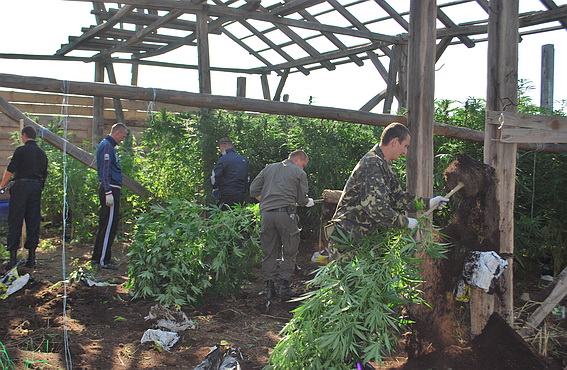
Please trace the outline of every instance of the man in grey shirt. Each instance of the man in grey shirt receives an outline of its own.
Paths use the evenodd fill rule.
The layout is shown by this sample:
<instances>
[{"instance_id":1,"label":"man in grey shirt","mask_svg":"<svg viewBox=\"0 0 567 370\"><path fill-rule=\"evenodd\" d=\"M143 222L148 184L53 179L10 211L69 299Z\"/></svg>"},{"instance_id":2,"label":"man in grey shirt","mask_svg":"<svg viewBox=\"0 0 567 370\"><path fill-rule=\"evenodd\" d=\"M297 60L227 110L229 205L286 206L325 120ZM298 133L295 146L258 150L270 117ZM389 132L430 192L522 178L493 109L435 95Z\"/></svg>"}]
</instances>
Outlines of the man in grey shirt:
<instances>
[{"instance_id":1,"label":"man in grey shirt","mask_svg":"<svg viewBox=\"0 0 567 370\"><path fill-rule=\"evenodd\" d=\"M310 207L314 205L313 199L308 197L308 187L307 176L304 170L309 160L305 152L301 150L296 150L290 154L288 159L281 162L271 164L266 166L253 181L250 187L250 195L257 198L260 202L261 222L261 246L264 256L262 267L263 274L267 287L267 298L272 299L276 293L273 281L278 277L277 258L282 255L280 248L283 247L283 257L279 269L280 284L278 293L283 296L291 296L295 294L294 290L290 288L290 282L295 268L300 238L296 205Z\"/></svg>"}]
</instances>

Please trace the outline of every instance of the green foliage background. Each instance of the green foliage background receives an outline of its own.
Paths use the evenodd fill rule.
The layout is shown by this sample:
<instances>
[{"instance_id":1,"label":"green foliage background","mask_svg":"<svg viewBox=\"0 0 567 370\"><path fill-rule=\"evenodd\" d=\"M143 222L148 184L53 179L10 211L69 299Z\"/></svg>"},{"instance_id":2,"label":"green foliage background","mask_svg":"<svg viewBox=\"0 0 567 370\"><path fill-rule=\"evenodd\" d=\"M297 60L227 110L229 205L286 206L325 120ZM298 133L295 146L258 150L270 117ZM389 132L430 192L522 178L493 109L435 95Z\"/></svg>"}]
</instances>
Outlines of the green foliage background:
<instances>
[{"instance_id":1,"label":"green foliage background","mask_svg":"<svg viewBox=\"0 0 567 370\"><path fill-rule=\"evenodd\" d=\"M249 159L252 180L266 164L285 159L292 150L304 149L311 158L306 170L309 180L309 195L317 200L324 189L342 189L352 169L358 161L378 140L383 128L325 120L273 115L207 110L176 115L163 111L148 119L148 127L136 143L131 136L118 148L124 173L146 186L158 200L181 199L192 200L201 205L211 204L209 175L218 157L217 139L224 136L233 137L237 151ZM536 268L541 258L552 255L557 273L567 260L567 222L563 216L567 210L567 176L566 153L558 155L519 151L517 165L516 200L516 259L523 268ZM96 229L98 204L96 172L68 157L67 162L68 189L67 198L69 209L68 220L73 239L91 243ZM480 99L471 98L464 102L446 100L436 101L435 119L439 122L480 130L484 130L485 102ZM465 152L482 162L483 146L479 144L436 136L434 140L435 153L434 190L435 194L444 193L443 171L456 155ZM43 198L43 211L45 216L56 225L61 225L62 211L62 153L44 144L50 160L50 174ZM137 217L149 211L148 203L124 189L120 237L131 239ZM299 208L304 238L316 238L319 227L319 206L308 209ZM525 95L526 85L521 85L519 112L565 115L562 111L548 112L535 107ZM404 161L400 160L394 166L404 181ZM53 123L51 130L61 133L61 123ZM88 144L84 144L85 150L95 152ZM450 210L443 215L446 221L450 216Z\"/></svg>"}]
</instances>

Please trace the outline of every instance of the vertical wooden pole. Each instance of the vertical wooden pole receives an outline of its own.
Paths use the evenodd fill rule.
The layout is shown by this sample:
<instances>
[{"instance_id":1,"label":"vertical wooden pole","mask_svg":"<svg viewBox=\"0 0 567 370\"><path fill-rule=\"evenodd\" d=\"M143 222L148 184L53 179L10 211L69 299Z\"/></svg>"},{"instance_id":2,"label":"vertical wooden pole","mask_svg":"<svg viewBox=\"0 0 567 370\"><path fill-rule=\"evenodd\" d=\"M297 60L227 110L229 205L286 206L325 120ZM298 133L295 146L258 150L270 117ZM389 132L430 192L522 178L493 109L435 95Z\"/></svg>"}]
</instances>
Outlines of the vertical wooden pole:
<instances>
[{"instance_id":1,"label":"vertical wooden pole","mask_svg":"<svg viewBox=\"0 0 567 370\"><path fill-rule=\"evenodd\" d=\"M25 244L27 232L25 218L22 223L22 228L20 242L20 246L22 249L23 251ZM24 123L24 119L20 119L19 121L20 125L20 129L19 132L21 133L23 129L25 125ZM20 137L20 145L21 143L21 135L20 133L19 139Z\"/></svg>"},{"instance_id":2,"label":"vertical wooden pole","mask_svg":"<svg viewBox=\"0 0 567 370\"><path fill-rule=\"evenodd\" d=\"M93 110L92 133L92 143L94 149L97 145L102 138L104 129L104 97L93 97ZM94 75L95 82L104 82L104 63L100 62L95 62L95 77Z\"/></svg>"},{"instance_id":3,"label":"vertical wooden pole","mask_svg":"<svg viewBox=\"0 0 567 370\"><path fill-rule=\"evenodd\" d=\"M113 102L117 121L122 123L126 123L122 105L121 100L117 98L113 98ZM112 62L106 62L105 65L110 83L117 84L116 76L115 73Z\"/></svg>"},{"instance_id":4,"label":"vertical wooden pole","mask_svg":"<svg viewBox=\"0 0 567 370\"><path fill-rule=\"evenodd\" d=\"M276 101L280 101L282 92L285 84L287 80L287 78L289 74L289 69L285 69L283 74L282 75L279 83L274 96L273 100Z\"/></svg>"},{"instance_id":5,"label":"vertical wooden pole","mask_svg":"<svg viewBox=\"0 0 567 370\"><path fill-rule=\"evenodd\" d=\"M500 289L502 293L491 296L476 288L471 300L471 328L473 336L481 333L493 310L497 312L511 325L513 324L513 266L514 208L516 155L517 144L505 144L494 141L499 138L498 127L487 122L485 126L484 155L484 163L488 164L495 168L497 183L496 195L499 211L499 234L494 242L498 247L499 254L508 261L509 265L506 271L499 280ZM518 98L517 94L518 82L519 0L491 0L489 10L488 39L487 93L486 110L498 111L517 112Z\"/></svg>"},{"instance_id":6,"label":"vertical wooden pole","mask_svg":"<svg viewBox=\"0 0 567 370\"><path fill-rule=\"evenodd\" d=\"M396 85L401 54L400 56L401 51L398 45L394 45L392 54L390 58L388 73L386 94L383 109L383 113L390 113L393 101L396 91Z\"/></svg>"},{"instance_id":7,"label":"vertical wooden pole","mask_svg":"<svg viewBox=\"0 0 567 370\"><path fill-rule=\"evenodd\" d=\"M246 95L246 77L237 77L237 97L245 97Z\"/></svg>"},{"instance_id":8,"label":"vertical wooden pole","mask_svg":"<svg viewBox=\"0 0 567 370\"><path fill-rule=\"evenodd\" d=\"M542 54L541 77L541 83L540 106L547 109L551 112L553 111L554 85L554 45L552 44L542 45Z\"/></svg>"},{"instance_id":9,"label":"vertical wooden pole","mask_svg":"<svg viewBox=\"0 0 567 370\"><path fill-rule=\"evenodd\" d=\"M398 111L401 112L405 108L407 108L408 94L408 44L401 44L397 45L400 55L400 61L398 67L398 78L397 91L396 95L398 102Z\"/></svg>"},{"instance_id":10,"label":"vertical wooden pole","mask_svg":"<svg viewBox=\"0 0 567 370\"><path fill-rule=\"evenodd\" d=\"M197 12L197 40L198 60L199 82L199 93L211 94L211 87L210 62L208 34L208 15L206 11Z\"/></svg>"},{"instance_id":11,"label":"vertical wooden pole","mask_svg":"<svg viewBox=\"0 0 567 370\"><path fill-rule=\"evenodd\" d=\"M435 52L436 32L436 16L437 12L436 1L432 0L411 0L410 5L410 18L408 62L408 124L412 138L408 152L407 162L407 190L411 193L427 197L432 196L433 180L433 137L434 115Z\"/></svg>"},{"instance_id":12,"label":"vertical wooden pole","mask_svg":"<svg viewBox=\"0 0 567 370\"><path fill-rule=\"evenodd\" d=\"M263 94L264 99L267 100L271 100L271 96L270 91L268 79L266 74L262 74L261 77L261 83Z\"/></svg>"}]
</instances>

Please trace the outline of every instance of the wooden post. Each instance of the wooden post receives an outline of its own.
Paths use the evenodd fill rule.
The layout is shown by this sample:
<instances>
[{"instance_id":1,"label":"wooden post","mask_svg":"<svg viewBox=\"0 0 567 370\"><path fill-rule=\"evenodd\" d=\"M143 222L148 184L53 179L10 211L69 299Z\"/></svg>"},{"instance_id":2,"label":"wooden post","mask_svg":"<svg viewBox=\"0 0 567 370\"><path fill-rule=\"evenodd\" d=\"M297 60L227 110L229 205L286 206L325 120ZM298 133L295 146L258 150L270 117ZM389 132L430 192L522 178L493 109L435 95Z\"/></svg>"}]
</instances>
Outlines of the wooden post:
<instances>
[{"instance_id":1,"label":"wooden post","mask_svg":"<svg viewBox=\"0 0 567 370\"><path fill-rule=\"evenodd\" d=\"M263 94L264 99L267 100L271 100L271 96L270 91L269 84L267 76L267 74L263 74L259 77L261 77L261 83Z\"/></svg>"},{"instance_id":2,"label":"wooden post","mask_svg":"<svg viewBox=\"0 0 567 370\"><path fill-rule=\"evenodd\" d=\"M398 77L397 92L396 96L398 101L398 110L400 113L403 109L408 107L407 103L408 99L408 44L401 44L396 46L399 51L400 55L400 61L398 67Z\"/></svg>"},{"instance_id":3,"label":"wooden post","mask_svg":"<svg viewBox=\"0 0 567 370\"><path fill-rule=\"evenodd\" d=\"M506 322L513 326L513 262L512 255L514 251L513 239L514 235L514 203L516 156L517 144L507 144L496 142L499 133L496 125L489 124L488 119L485 125L484 156L484 163L490 165L495 168L497 183L496 195L499 211L499 228L500 232L493 244L499 246L497 251L509 264L505 272L498 281L502 292L496 296L486 294L479 289L475 289L471 298L471 331L473 336L481 333L493 310L499 313ZM499 110L513 113L517 112L518 99L517 95L518 81L519 0L491 0L489 10L488 39L488 66L486 111Z\"/></svg>"},{"instance_id":4,"label":"wooden post","mask_svg":"<svg viewBox=\"0 0 567 370\"><path fill-rule=\"evenodd\" d=\"M122 106L122 104L121 100L117 98L113 98L113 102L115 111L116 118L118 122L125 123L125 118ZM110 83L117 84L117 82L112 62L106 62L105 65Z\"/></svg>"},{"instance_id":5,"label":"wooden post","mask_svg":"<svg viewBox=\"0 0 567 370\"><path fill-rule=\"evenodd\" d=\"M436 19L437 9L435 0L412 0L410 4L410 14L408 80L408 125L412 138L408 152L407 161L407 191L420 196L428 197L432 195L433 181L433 142L434 108L435 58L436 26Z\"/></svg>"},{"instance_id":6,"label":"wooden post","mask_svg":"<svg viewBox=\"0 0 567 370\"><path fill-rule=\"evenodd\" d=\"M92 133L92 143L94 149L99 143L103 136L104 126L104 97L100 96L95 96L93 99L93 110ZM95 82L104 82L104 63L100 62L95 62Z\"/></svg>"},{"instance_id":7,"label":"wooden post","mask_svg":"<svg viewBox=\"0 0 567 370\"><path fill-rule=\"evenodd\" d=\"M396 90L396 84L397 80L398 68L400 60L400 50L398 46L394 44L392 54L390 58L388 74L386 94L383 109L383 113L391 113L391 108Z\"/></svg>"},{"instance_id":8,"label":"wooden post","mask_svg":"<svg viewBox=\"0 0 567 370\"><path fill-rule=\"evenodd\" d=\"M208 33L208 14L204 11L196 12L197 20L197 26L196 30L197 38L198 62L199 80L199 93L210 94L212 93L211 85L210 64Z\"/></svg>"},{"instance_id":9,"label":"wooden post","mask_svg":"<svg viewBox=\"0 0 567 370\"><path fill-rule=\"evenodd\" d=\"M285 69L282 75L279 83L274 96L274 101L280 101L282 92L285 84L287 80L287 78L289 74L289 69Z\"/></svg>"},{"instance_id":10,"label":"wooden post","mask_svg":"<svg viewBox=\"0 0 567 370\"><path fill-rule=\"evenodd\" d=\"M236 93L237 97L245 97L246 95L246 77L237 77L237 91Z\"/></svg>"},{"instance_id":11,"label":"wooden post","mask_svg":"<svg viewBox=\"0 0 567 370\"><path fill-rule=\"evenodd\" d=\"M27 231L25 219L24 219L22 223L21 237L20 240L20 246L22 249L23 251L25 243L27 234ZM19 132L21 133L23 128L25 127L24 119L19 119L20 127ZM20 134L19 138L21 142L21 134Z\"/></svg>"},{"instance_id":12,"label":"wooden post","mask_svg":"<svg viewBox=\"0 0 567 370\"><path fill-rule=\"evenodd\" d=\"M553 110L554 86L554 45L552 44L542 45L542 54L541 77L541 85L540 102L540 106L549 110L550 114Z\"/></svg>"}]
</instances>

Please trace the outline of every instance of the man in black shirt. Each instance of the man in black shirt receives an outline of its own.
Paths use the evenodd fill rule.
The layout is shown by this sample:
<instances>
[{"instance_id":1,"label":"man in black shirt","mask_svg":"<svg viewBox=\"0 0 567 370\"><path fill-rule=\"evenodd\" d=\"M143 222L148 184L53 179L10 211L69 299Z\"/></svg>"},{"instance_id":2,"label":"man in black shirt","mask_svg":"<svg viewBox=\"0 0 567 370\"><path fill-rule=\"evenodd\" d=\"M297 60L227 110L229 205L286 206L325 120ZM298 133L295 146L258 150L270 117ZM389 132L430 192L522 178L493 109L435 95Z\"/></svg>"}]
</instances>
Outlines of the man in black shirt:
<instances>
[{"instance_id":1,"label":"man in black shirt","mask_svg":"<svg viewBox=\"0 0 567 370\"><path fill-rule=\"evenodd\" d=\"M28 257L26 266L31 268L35 267L35 251L39 243L41 208L41 194L47 175L48 160L46 154L36 143L36 130L30 126L25 126L21 132L21 140L24 145L20 146L16 149L0 183L0 188L5 188L13 175L14 184L10 189L10 197L8 217L8 227L7 248L10 253L9 269L17 263L17 252L19 248L23 222L25 219L26 225L26 237L24 248L28 250Z\"/></svg>"}]
</instances>

